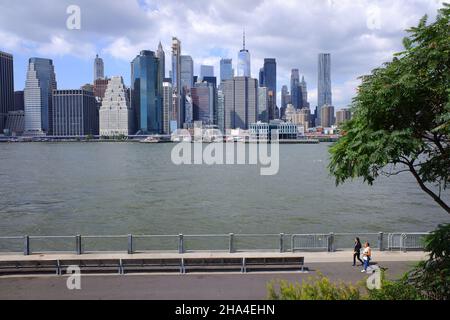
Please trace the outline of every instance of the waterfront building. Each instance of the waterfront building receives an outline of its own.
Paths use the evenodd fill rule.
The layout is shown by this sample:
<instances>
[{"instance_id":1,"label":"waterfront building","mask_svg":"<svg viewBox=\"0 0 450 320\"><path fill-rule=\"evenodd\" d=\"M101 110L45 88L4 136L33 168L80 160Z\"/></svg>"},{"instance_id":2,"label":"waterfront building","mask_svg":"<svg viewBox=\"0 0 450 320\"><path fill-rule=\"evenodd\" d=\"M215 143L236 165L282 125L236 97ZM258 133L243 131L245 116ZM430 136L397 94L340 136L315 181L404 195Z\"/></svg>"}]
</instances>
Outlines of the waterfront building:
<instances>
[{"instance_id":1,"label":"waterfront building","mask_svg":"<svg viewBox=\"0 0 450 320\"><path fill-rule=\"evenodd\" d=\"M11 136L19 136L23 134L25 126L25 114L24 110L18 110L14 111L9 111L8 113L6 122L4 130L6 135Z\"/></svg>"},{"instance_id":2,"label":"waterfront building","mask_svg":"<svg viewBox=\"0 0 450 320\"><path fill-rule=\"evenodd\" d=\"M203 81L205 77L214 77L214 66L206 65L201 65L200 68L200 80Z\"/></svg>"},{"instance_id":3,"label":"waterfront building","mask_svg":"<svg viewBox=\"0 0 450 320\"><path fill-rule=\"evenodd\" d=\"M201 83L196 83L194 87L191 90L191 94L193 109L193 117L194 121L200 121L206 125L210 125L214 124L214 112L215 92L215 88L212 84L205 82Z\"/></svg>"},{"instance_id":4,"label":"waterfront building","mask_svg":"<svg viewBox=\"0 0 450 320\"><path fill-rule=\"evenodd\" d=\"M225 129L242 129L247 130L251 122L252 123L257 122L258 114L258 81L259 80L247 77L234 77L233 80L224 81L225 109Z\"/></svg>"},{"instance_id":5,"label":"waterfront building","mask_svg":"<svg viewBox=\"0 0 450 320\"><path fill-rule=\"evenodd\" d=\"M334 107L326 104L320 108L320 114L321 112L320 119L320 123L321 127L326 128L333 126L335 123L334 111Z\"/></svg>"},{"instance_id":6,"label":"waterfront building","mask_svg":"<svg viewBox=\"0 0 450 320\"><path fill-rule=\"evenodd\" d=\"M223 58L220 62L220 81L222 82L227 80L231 80L234 76L234 72L232 64L232 59L227 59Z\"/></svg>"},{"instance_id":7,"label":"waterfront building","mask_svg":"<svg viewBox=\"0 0 450 320\"><path fill-rule=\"evenodd\" d=\"M2 134L4 129L7 116L9 111L14 111L14 86L13 63L13 56L8 53L0 51L0 134Z\"/></svg>"},{"instance_id":8,"label":"waterfront building","mask_svg":"<svg viewBox=\"0 0 450 320\"><path fill-rule=\"evenodd\" d=\"M321 123L320 118L321 120L321 110L324 105L332 106L332 99L331 76L331 55L328 53L320 53L318 59L318 117L319 123Z\"/></svg>"},{"instance_id":9,"label":"waterfront building","mask_svg":"<svg viewBox=\"0 0 450 320\"><path fill-rule=\"evenodd\" d=\"M173 90L171 81L164 81L163 84L163 133L166 134L170 134L170 112L173 105Z\"/></svg>"},{"instance_id":10,"label":"waterfront building","mask_svg":"<svg viewBox=\"0 0 450 320\"><path fill-rule=\"evenodd\" d=\"M273 120L268 123L266 122L261 122L251 123L249 126L249 131L251 139L254 140L262 139L263 140L267 139L271 140L271 133L276 130L278 130L279 138L281 140L296 140L304 131L296 125L292 123L284 122L278 119L277 120Z\"/></svg>"},{"instance_id":11,"label":"waterfront building","mask_svg":"<svg viewBox=\"0 0 450 320\"><path fill-rule=\"evenodd\" d=\"M170 117L171 128L174 127L181 128L184 117L181 113L182 101L181 98L182 89L181 82L181 43L176 37L172 37L172 69L170 73L170 78L172 79L173 93L173 105Z\"/></svg>"},{"instance_id":12,"label":"waterfront building","mask_svg":"<svg viewBox=\"0 0 450 320\"><path fill-rule=\"evenodd\" d=\"M74 136L99 135L99 114L98 105L95 97L93 91L81 90L54 90L52 95L53 117L53 129L52 131L54 136Z\"/></svg>"},{"instance_id":13,"label":"waterfront building","mask_svg":"<svg viewBox=\"0 0 450 320\"><path fill-rule=\"evenodd\" d=\"M162 133L163 128L162 119L162 98L161 93L162 81L160 67L160 61L153 51L144 50L131 62L131 107L135 114L136 120L136 126L137 134L155 134Z\"/></svg>"},{"instance_id":14,"label":"waterfront building","mask_svg":"<svg viewBox=\"0 0 450 320\"><path fill-rule=\"evenodd\" d=\"M24 91L15 91L14 94L14 109L10 111L23 111L25 110L24 99Z\"/></svg>"},{"instance_id":15,"label":"waterfront building","mask_svg":"<svg viewBox=\"0 0 450 320\"><path fill-rule=\"evenodd\" d=\"M251 59L249 51L245 48L246 42L245 33L244 31L243 38L243 49L239 52L238 56L237 75L239 77L251 77Z\"/></svg>"},{"instance_id":16,"label":"waterfront building","mask_svg":"<svg viewBox=\"0 0 450 320\"><path fill-rule=\"evenodd\" d=\"M104 72L104 63L102 58L99 58L98 53L94 61L94 82L98 79L102 79L105 77Z\"/></svg>"},{"instance_id":17,"label":"waterfront building","mask_svg":"<svg viewBox=\"0 0 450 320\"><path fill-rule=\"evenodd\" d=\"M52 121L53 117L52 112L52 92L57 89L56 77L54 70L53 61L49 59L37 58L30 58L29 62L25 87L24 92L25 116L25 134L30 135L51 135L51 131L53 127Z\"/></svg>"},{"instance_id":18,"label":"waterfront building","mask_svg":"<svg viewBox=\"0 0 450 320\"><path fill-rule=\"evenodd\" d=\"M100 110L100 135L105 136L113 136L124 135L126 136L132 134L132 122L133 116L126 87L125 87L122 76L111 77Z\"/></svg>"},{"instance_id":19,"label":"waterfront building","mask_svg":"<svg viewBox=\"0 0 450 320\"><path fill-rule=\"evenodd\" d=\"M310 128L311 114L311 112L309 108L303 108L299 110L295 109L293 105L289 104L286 109L285 116L286 122L292 123L301 127L307 130Z\"/></svg>"},{"instance_id":20,"label":"waterfront building","mask_svg":"<svg viewBox=\"0 0 450 320\"><path fill-rule=\"evenodd\" d=\"M348 121L351 120L352 116L351 110L347 108L343 108L343 109L337 111L336 114L336 125L339 126Z\"/></svg>"}]
</instances>

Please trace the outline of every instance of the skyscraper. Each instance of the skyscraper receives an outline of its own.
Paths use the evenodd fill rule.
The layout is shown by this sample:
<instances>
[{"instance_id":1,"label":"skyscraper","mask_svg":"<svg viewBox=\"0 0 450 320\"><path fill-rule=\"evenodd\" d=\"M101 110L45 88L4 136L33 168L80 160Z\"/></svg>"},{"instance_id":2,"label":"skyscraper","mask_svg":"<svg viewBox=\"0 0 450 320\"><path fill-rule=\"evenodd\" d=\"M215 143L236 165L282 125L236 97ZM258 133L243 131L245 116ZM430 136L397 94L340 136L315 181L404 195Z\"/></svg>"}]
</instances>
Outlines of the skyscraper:
<instances>
[{"instance_id":1,"label":"skyscraper","mask_svg":"<svg viewBox=\"0 0 450 320\"><path fill-rule=\"evenodd\" d=\"M226 59L222 58L220 62L220 81L222 82L227 80L231 80L234 76L234 73L232 63L232 59Z\"/></svg>"},{"instance_id":2,"label":"skyscraper","mask_svg":"<svg viewBox=\"0 0 450 320\"><path fill-rule=\"evenodd\" d=\"M309 108L308 98L307 85L306 80L305 82L304 76L302 76L302 80L300 83L301 92L302 96L302 108Z\"/></svg>"},{"instance_id":3,"label":"skyscraper","mask_svg":"<svg viewBox=\"0 0 450 320\"><path fill-rule=\"evenodd\" d=\"M31 58L29 61L27 76L24 92L25 108L25 133L29 135L38 135L49 134L50 136L53 127L52 122L53 117L52 112L52 91L57 89L56 77L52 60L39 58Z\"/></svg>"},{"instance_id":4,"label":"skyscraper","mask_svg":"<svg viewBox=\"0 0 450 320\"><path fill-rule=\"evenodd\" d=\"M171 82L167 81L163 82L163 133L166 134L170 134L170 113L171 109L173 106L173 91Z\"/></svg>"},{"instance_id":5,"label":"skyscraper","mask_svg":"<svg viewBox=\"0 0 450 320\"><path fill-rule=\"evenodd\" d=\"M161 91L162 83L160 67L160 61L153 51L144 50L131 62L131 105L132 109L135 113L136 118L137 134L153 134L162 132L162 100Z\"/></svg>"},{"instance_id":6,"label":"skyscraper","mask_svg":"<svg viewBox=\"0 0 450 320\"><path fill-rule=\"evenodd\" d=\"M94 94L96 98L100 101L104 98L106 89L107 89L108 84L109 80L108 78L103 78L105 79L99 79L95 80L94 85Z\"/></svg>"},{"instance_id":7,"label":"skyscraper","mask_svg":"<svg viewBox=\"0 0 450 320\"><path fill-rule=\"evenodd\" d=\"M213 84L205 82L201 83L196 83L193 89L191 89L191 93L193 108L193 115L194 121L202 121L203 124L214 124L214 112L215 92L215 88Z\"/></svg>"},{"instance_id":8,"label":"skyscraper","mask_svg":"<svg viewBox=\"0 0 450 320\"><path fill-rule=\"evenodd\" d=\"M104 63L102 58L99 58L98 53L94 61L94 77L93 81L95 82L95 80L104 78Z\"/></svg>"},{"instance_id":9,"label":"skyscraper","mask_svg":"<svg viewBox=\"0 0 450 320\"><path fill-rule=\"evenodd\" d=\"M301 109L303 100L301 87L300 86L300 81L299 70L297 69L292 69L291 76L291 95L292 105L297 109Z\"/></svg>"},{"instance_id":10,"label":"skyscraper","mask_svg":"<svg viewBox=\"0 0 450 320\"><path fill-rule=\"evenodd\" d=\"M238 57L237 76L242 77L251 77L251 59L249 51L245 48L246 43L245 32L244 30L243 37L243 49L239 51Z\"/></svg>"},{"instance_id":11,"label":"skyscraper","mask_svg":"<svg viewBox=\"0 0 450 320\"><path fill-rule=\"evenodd\" d=\"M223 133L225 133L225 96L223 91L222 90L218 90L217 97L217 123L219 130Z\"/></svg>"},{"instance_id":12,"label":"skyscraper","mask_svg":"<svg viewBox=\"0 0 450 320\"><path fill-rule=\"evenodd\" d=\"M265 79L264 68L260 68L259 73L259 86L261 87L265 87Z\"/></svg>"},{"instance_id":13,"label":"skyscraper","mask_svg":"<svg viewBox=\"0 0 450 320\"><path fill-rule=\"evenodd\" d=\"M287 105L291 103L289 100L289 94L288 87L285 85L282 86L281 95L281 103L280 114L280 118L283 119L287 106Z\"/></svg>"},{"instance_id":14,"label":"skyscraper","mask_svg":"<svg viewBox=\"0 0 450 320\"><path fill-rule=\"evenodd\" d=\"M206 65L201 65L200 70L200 78L202 82L205 77L214 77L214 66Z\"/></svg>"},{"instance_id":15,"label":"skyscraper","mask_svg":"<svg viewBox=\"0 0 450 320\"><path fill-rule=\"evenodd\" d=\"M344 108L336 112L336 125L339 126L348 121L351 120L352 116L351 110L347 108Z\"/></svg>"},{"instance_id":16,"label":"skyscraper","mask_svg":"<svg viewBox=\"0 0 450 320\"><path fill-rule=\"evenodd\" d=\"M159 42L158 49L156 55L159 60L160 68L160 78L161 83L162 83L166 75L165 68L165 53L162 46L161 42Z\"/></svg>"},{"instance_id":17,"label":"skyscraper","mask_svg":"<svg viewBox=\"0 0 450 320\"><path fill-rule=\"evenodd\" d=\"M58 136L74 136L97 135L99 134L99 113L96 100L93 91L77 90L54 90L52 99L53 113L53 135Z\"/></svg>"},{"instance_id":18,"label":"skyscraper","mask_svg":"<svg viewBox=\"0 0 450 320\"><path fill-rule=\"evenodd\" d=\"M181 82L181 89L189 89L193 87L194 85L194 63L192 57L183 55L182 57L181 55L181 72L180 76Z\"/></svg>"},{"instance_id":19,"label":"skyscraper","mask_svg":"<svg viewBox=\"0 0 450 320\"><path fill-rule=\"evenodd\" d=\"M122 78L123 77L117 76L110 79L100 110L100 135L105 136L109 136L128 135L132 134L132 121L133 115L130 106L128 94Z\"/></svg>"},{"instance_id":20,"label":"skyscraper","mask_svg":"<svg viewBox=\"0 0 450 320\"><path fill-rule=\"evenodd\" d=\"M269 120L273 120L279 117L276 110L277 94L277 70L276 59L272 58L265 58L264 61L263 73L264 75L263 80L264 84L263 86L268 88L269 92L269 96L271 99L271 103L269 107Z\"/></svg>"},{"instance_id":21,"label":"skyscraper","mask_svg":"<svg viewBox=\"0 0 450 320\"><path fill-rule=\"evenodd\" d=\"M332 100L331 77L331 55L328 53L320 53L318 59L318 110L319 124L320 122L321 112L321 108L325 105L332 105Z\"/></svg>"},{"instance_id":22,"label":"skyscraper","mask_svg":"<svg viewBox=\"0 0 450 320\"><path fill-rule=\"evenodd\" d=\"M225 109L225 129L236 129L238 128L246 130L248 129L251 123L257 122L258 114L258 81L259 80L247 77L234 77L233 80L224 81Z\"/></svg>"},{"instance_id":23,"label":"skyscraper","mask_svg":"<svg viewBox=\"0 0 450 320\"><path fill-rule=\"evenodd\" d=\"M183 122L186 127L188 127L192 125L194 121L193 101L191 95L190 89L186 89L183 95L183 106L184 104L183 113L184 118Z\"/></svg>"},{"instance_id":24,"label":"skyscraper","mask_svg":"<svg viewBox=\"0 0 450 320\"><path fill-rule=\"evenodd\" d=\"M175 37L173 37L172 42L172 67L171 74L173 90L173 104L172 111L170 117L170 123L176 123L176 127L181 128L184 118L180 111L182 104L181 95L182 91L181 80L181 42Z\"/></svg>"},{"instance_id":25,"label":"skyscraper","mask_svg":"<svg viewBox=\"0 0 450 320\"><path fill-rule=\"evenodd\" d=\"M327 128L333 126L335 123L334 111L334 107L326 104L327 105L323 105L321 109L320 107L321 116L320 114L320 123L322 127Z\"/></svg>"},{"instance_id":26,"label":"skyscraper","mask_svg":"<svg viewBox=\"0 0 450 320\"><path fill-rule=\"evenodd\" d=\"M268 123L269 121L269 101L268 88L264 87L259 87L258 90L258 114L259 112L258 119L259 121Z\"/></svg>"},{"instance_id":27,"label":"skyscraper","mask_svg":"<svg viewBox=\"0 0 450 320\"><path fill-rule=\"evenodd\" d=\"M14 109L11 111L24 111L25 108L24 103L24 91L15 91L14 94Z\"/></svg>"},{"instance_id":28,"label":"skyscraper","mask_svg":"<svg viewBox=\"0 0 450 320\"><path fill-rule=\"evenodd\" d=\"M9 111L14 111L14 90L13 67L13 55L0 51L0 134L2 134L4 129L7 116Z\"/></svg>"}]
</instances>

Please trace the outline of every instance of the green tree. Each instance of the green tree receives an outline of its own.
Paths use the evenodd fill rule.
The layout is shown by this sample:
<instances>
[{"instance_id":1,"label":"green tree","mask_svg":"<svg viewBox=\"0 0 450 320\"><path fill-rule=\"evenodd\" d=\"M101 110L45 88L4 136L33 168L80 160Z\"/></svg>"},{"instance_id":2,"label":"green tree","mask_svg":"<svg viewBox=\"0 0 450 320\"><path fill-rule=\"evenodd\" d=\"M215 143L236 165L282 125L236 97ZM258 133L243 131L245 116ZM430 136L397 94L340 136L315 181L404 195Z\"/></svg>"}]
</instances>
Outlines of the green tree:
<instances>
[{"instance_id":1,"label":"green tree","mask_svg":"<svg viewBox=\"0 0 450 320\"><path fill-rule=\"evenodd\" d=\"M436 231L435 231L425 238L425 250L430 253L427 261L420 262L416 268L415 268L407 275L408 283L416 288L422 295L428 299L439 300L450 300L450 224L440 226Z\"/></svg>"},{"instance_id":2,"label":"green tree","mask_svg":"<svg viewBox=\"0 0 450 320\"><path fill-rule=\"evenodd\" d=\"M408 30L409 36L403 40L404 51L396 54L392 61L372 71L371 75L361 77L362 83L352 104L353 119L343 125L344 136L330 148L331 160L329 167L331 174L335 176L337 185L354 178L362 178L369 184L373 184L374 180L381 175L393 176L403 172L411 172L421 189L450 214L450 206L446 193L450 177L450 5L445 3L443 8L439 10L436 21L427 25L427 16L423 17L418 25Z\"/></svg>"}]
</instances>

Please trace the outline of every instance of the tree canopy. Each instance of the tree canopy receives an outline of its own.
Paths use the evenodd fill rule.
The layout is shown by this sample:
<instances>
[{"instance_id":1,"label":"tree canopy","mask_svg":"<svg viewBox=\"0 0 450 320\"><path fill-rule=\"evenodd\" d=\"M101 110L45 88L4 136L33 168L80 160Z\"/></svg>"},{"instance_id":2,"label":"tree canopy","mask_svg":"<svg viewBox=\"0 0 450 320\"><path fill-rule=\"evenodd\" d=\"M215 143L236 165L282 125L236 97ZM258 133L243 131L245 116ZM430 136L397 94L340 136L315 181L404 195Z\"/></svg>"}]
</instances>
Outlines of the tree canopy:
<instances>
[{"instance_id":1,"label":"tree canopy","mask_svg":"<svg viewBox=\"0 0 450 320\"><path fill-rule=\"evenodd\" d=\"M450 21L450 4L445 4L439 11L435 22L428 24L426 15L422 18L417 26L408 30L408 35L403 41L404 51L396 54L391 61L376 69L369 75L361 77L362 82L352 103L353 118L343 125L344 136L330 148L331 160L329 167L331 174L335 176L337 185L354 178L362 178L371 185L380 175L392 176L406 171L411 173L417 181L421 189L425 192L445 210L450 213L449 195L447 192L450 180Z\"/></svg>"}]
</instances>

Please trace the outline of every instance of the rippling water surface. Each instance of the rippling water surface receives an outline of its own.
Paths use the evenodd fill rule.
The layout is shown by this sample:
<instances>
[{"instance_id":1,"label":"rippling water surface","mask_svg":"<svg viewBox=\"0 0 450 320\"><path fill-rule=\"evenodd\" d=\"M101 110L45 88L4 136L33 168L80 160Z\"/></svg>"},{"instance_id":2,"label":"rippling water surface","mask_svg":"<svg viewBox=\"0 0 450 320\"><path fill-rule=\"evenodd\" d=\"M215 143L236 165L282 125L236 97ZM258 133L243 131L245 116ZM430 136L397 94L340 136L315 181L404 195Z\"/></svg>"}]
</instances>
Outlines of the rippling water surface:
<instances>
[{"instance_id":1,"label":"rippling water surface","mask_svg":"<svg viewBox=\"0 0 450 320\"><path fill-rule=\"evenodd\" d=\"M276 176L264 177L259 175L259 168L252 166L176 166L171 163L170 156L173 144L82 143L38 144L0 144L0 236L24 235L125 234L162 234L243 233L285 233L411 231L427 231L448 220L447 214L419 190L415 181L407 174L379 180L372 188L360 182L353 182L337 188L326 170L329 144L311 145L281 145L280 173Z\"/></svg>"}]
</instances>

